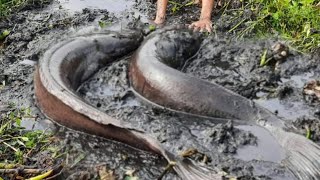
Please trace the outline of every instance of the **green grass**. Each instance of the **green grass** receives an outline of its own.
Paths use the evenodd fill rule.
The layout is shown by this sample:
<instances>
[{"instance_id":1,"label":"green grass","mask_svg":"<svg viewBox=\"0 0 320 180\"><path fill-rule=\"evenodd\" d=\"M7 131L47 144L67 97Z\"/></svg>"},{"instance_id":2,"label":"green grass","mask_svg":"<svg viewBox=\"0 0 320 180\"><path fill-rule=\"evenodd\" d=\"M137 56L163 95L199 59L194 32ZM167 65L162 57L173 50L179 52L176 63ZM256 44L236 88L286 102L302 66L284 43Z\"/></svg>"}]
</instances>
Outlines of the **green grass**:
<instances>
[{"instance_id":1,"label":"green grass","mask_svg":"<svg viewBox=\"0 0 320 180\"><path fill-rule=\"evenodd\" d=\"M290 41L297 49L305 51L315 51L320 49L320 7L319 0L247 0L246 3L246 7L250 9L253 13L255 17L245 22L248 27L240 31L239 35L242 36L247 33L253 31L259 35L274 34L278 34L285 39Z\"/></svg>"},{"instance_id":2,"label":"green grass","mask_svg":"<svg viewBox=\"0 0 320 180\"><path fill-rule=\"evenodd\" d=\"M31 116L30 109L15 109L3 115L0 118L0 154L0 159L5 161L2 163L15 163L24 164L27 157L31 157L32 155L40 150L42 150L47 147L50 143L49 138L50 134L44 131L39 130L33 131L25 131L23 127L21 127L21 122L22 118Z\"/></svg>"},{"instance_id":3,"label":"green grass","mask_svg":"<svg viewBox=\"0 0 320 180\"><path fill-rule=\"evenodd\" d=\"M0 177L14 177L18 176L29 177L35 176L44 173L43 165L46 165L49 169L53 168L56 164L58 159L63 155L62 148L55 137L49 132L45 130L34 130L30 131L21 126L21 122L23 118L35 119L34 118L29 108L17 108L12 105L9 107L9 111L0 115ZM26 167L30 171L18 171L19 167ZM41 167L36 161L43 162L48 164L44 164L43 163ZM46 156L39 156L40 153ZM38 177L40 177L48 174L43 174Z\"/></svg>"},{"instance_id":4,"label":"green grass","mask_svg":"<svg viewBox=\"0 0 320 180\"><path fill-rule=\"evenodd\" d=\"M8 15L15 9L23 5L28 1L26 0L0 0L0 18L4 17Z\"/></svg>"},{"instance_id":5,"label":"green grass","mask_svg":"<svg viewBox=\"0 0 320 180\"><path fill-rule=\"evenodd\" d=\"M0 19L1 19L19 10L20 9L29 5L33 6L34 8L41 7L51 2L51 0L0 0Z\"/></svg>"}]
</instances>

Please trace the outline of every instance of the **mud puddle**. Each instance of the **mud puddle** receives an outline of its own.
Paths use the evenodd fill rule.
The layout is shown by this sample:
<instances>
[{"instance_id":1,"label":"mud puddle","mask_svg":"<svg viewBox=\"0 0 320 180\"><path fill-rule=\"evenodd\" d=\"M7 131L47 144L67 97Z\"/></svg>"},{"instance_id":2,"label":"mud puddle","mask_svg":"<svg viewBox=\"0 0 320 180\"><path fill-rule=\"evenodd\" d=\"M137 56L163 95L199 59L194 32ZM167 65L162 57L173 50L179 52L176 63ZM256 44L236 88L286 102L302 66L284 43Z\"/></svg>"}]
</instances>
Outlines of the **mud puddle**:
<instances>
[{"instance_id":1,"label":"mud puddle","mask_svg":"<svg viewBox=\"0 0 320 180\"><path fill-rule=\"evenodd\" d=\"M255 146L251 145L239 148L235 157L241 159L245 161L256 160L268 161L272 162L279 163L284 159L285 155L281 147L271 135L270 137L270 133L264 129L260 127L254 126L237 126L239 129L250 132L257 137L257 143Z\"/></svg>"},{"instance_id":2,"label":"mud puddle","mask_svg":"<svg viewBox=\"0 0 320 180\"><path fill-rule=\"evenodd\" d=\"M308 115L313 117L312 113L314 113L316 109L310 107L306 101L304 101L304 97L302 95L304 85L308 82L314 79L319 78L312 72L308 72L304 73L299 73L299 75L293 75L289 78L280 78L280 85L284 86L282 90L283 93L292 93L296 91L298 97L293 98L285 97L275 97L277 98L271 97L267 97L271 94L261 92L256 95L260 98L255 101L257 102L265 107L271 111L277 113L279 117L286 119L295 120L304 116ZM278 95L281 96L281 94ZM293 88L295 89L290 89Z\"/></svg>"},{"instance_id":3,"label":"mud puddle","mask_svg":"<svg viewBox=\"0 0 320 180\"><path fill-rule=\"evenodd\" d=\"M109 11L107 12L115 13L119 13L126 10L130 9L133 6L134 2L135 1L125 0L58 0L62 8L66 9L72 12L81 11L86 8L91 9L103 9Z\"/></svg>"}]
</instances>

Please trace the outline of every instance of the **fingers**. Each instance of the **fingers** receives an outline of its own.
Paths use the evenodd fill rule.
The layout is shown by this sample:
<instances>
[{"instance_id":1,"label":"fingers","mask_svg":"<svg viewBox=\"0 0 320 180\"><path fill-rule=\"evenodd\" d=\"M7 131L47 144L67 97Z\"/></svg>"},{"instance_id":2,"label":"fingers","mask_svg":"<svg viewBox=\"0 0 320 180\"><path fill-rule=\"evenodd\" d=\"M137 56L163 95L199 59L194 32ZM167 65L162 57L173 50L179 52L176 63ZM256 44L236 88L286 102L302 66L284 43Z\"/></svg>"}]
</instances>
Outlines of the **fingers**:
<instances>
[{"instance_id":1,"label":"fingers","mask_svg":"<svg viewBox=\"0 0 320 180\"><path fill-rule=\"evenodd\" d=\"M196 32L200 31L202 28L198 26L194 26L193 31Z\"/></svg>"},{"instance_id":2,"label":"fingers","mask_svg":"<svg viewBox=\"0 0 320 180\"><path fill-rule=\"evenodd\" d=\"M206 32L206 31L210 33L211 33L212 29L212 24L209 20L209 22L205 22L197 21L199 22L195 22L188 26L191 30L192 28L195 33L197 31L202 32Z\"/></svg>"},{"instance_id":3,"label":"fingers","mask_svg":"<svg viewBox=\"0 0 320 180\"><path fill-rule=\"evenodd\" d=\"M212 24L207 25L209 24L207 24L205 28L207 31L207 32L211 33L212 31Z\"/></svg>"},{"instance_id":4,"label":"fingers","mask_svg":"<svg viewBox=\"0 0 320 180\"><path fill-rule=\"evenodd\" d=\"M202 30L203 28L196 22L195 22L188 26L189 29L193 29L194 32L197 32Z\"/></svg>"},{"instance_id":5,"label":"fingers","mask_svg":"<svg viewBox=\"0 0 320 180\"><path fill-rule=\"evenodd\" d=\"M189 29L193 29L195 27L195 23L193 23L188 26Z\"/></svg>"},{"instance_id":6,"label":"fingers","mask_svg":"<svg viewBox=\"0 0 320 180\"><path fill-rule=\"evenodd\" d=\"M208 24L204 24L206 25L201 26L200 32L207 32L211 33L212 31L212 24L210 23Z\"/></svg>"}]
</instances>

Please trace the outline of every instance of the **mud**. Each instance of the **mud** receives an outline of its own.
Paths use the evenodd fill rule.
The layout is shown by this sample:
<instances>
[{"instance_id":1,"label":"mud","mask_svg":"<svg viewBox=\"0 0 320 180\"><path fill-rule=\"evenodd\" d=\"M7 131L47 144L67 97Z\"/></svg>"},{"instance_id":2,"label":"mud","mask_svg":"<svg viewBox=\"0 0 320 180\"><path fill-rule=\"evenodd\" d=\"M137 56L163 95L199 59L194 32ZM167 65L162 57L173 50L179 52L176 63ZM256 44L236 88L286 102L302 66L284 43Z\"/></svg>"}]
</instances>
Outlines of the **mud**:
<instances>
[{"instance_id":1,"label":"mud","mask_svg":"<svg viewBox=\"0 0 320 180\"><path fill-rule=\"evenodd\" d=\"M113 171L119 179L124 178L127 170L135 170L135 175L142 179L157 179L163 171L166 165L164 160L151 154L137 150L122 144L87 135L54 125L43 116L34 104L33 83L33 77L34 65L50 45L88 27L99 28L98 21L108 22L107 28L121 29L122 25L115 22L131 21L139 19L145 22L154 17L155 11L155 5L150 2L124 0L120 9L108 8L119 3L118 1L108 1L111 5L104 10L90 8L103 8L104 5L92 3L88 6L88 1L80 1L79 6L70 10L73 1L61 1L47 6L36 4L18 12L0 22L0 30L7 29L12 31L2 44L0 60L0 82L5 82L5 86L0 89L0 103L14 103L19 107L30 107L37 120L38 128L45 128L50 127L63 140L62 144L69 150L65 172L61 178L78 179L82 177L89 177L95 180L98 176L98 166L104 166ZM199 152L189 157L199 162L204 161L206 166L212 167L219 172L223 171L229 175L244 179L294 179L288 171L279 163L284 156L281 150L270 135L262 129L251 125L240 125L229 122L212 122L211 120L179 114L154 107L134 96L129 87L127 75L129 57L125 57L102 70L89 81L85 83L79 91L87 101L114 117L130 121L137 126L154 135L161 143L172 151L178 153L195 148ZM251 39L235 41L227 30L237 22L231 20L235 15L228 12L221 16L221 12L218 7L213 15L216 33L207 37L196 57L189 62L183 71L196 77L217 83L244 96L255 100L276 113L290 123L294 123L297 128L298 133L305 134L307 125L312 133L311 138L319 143L319 101L310 101L302 93L304 84L311 79L319 79L319 56L299 54L290 48L288 56L285 60L274 60L271 65L260 67L260 58L264 51L268 48L268 56L272 58L272 46L280 40L276 38L255 40ZM167 24L190 23L198 18L200 8L193 6L182 8L176 12L169 12ZM163 179L178 179L174 173L170 172ZM232 7L239 7L238 1L231 1Z\"/></svg>"}]
</instances>

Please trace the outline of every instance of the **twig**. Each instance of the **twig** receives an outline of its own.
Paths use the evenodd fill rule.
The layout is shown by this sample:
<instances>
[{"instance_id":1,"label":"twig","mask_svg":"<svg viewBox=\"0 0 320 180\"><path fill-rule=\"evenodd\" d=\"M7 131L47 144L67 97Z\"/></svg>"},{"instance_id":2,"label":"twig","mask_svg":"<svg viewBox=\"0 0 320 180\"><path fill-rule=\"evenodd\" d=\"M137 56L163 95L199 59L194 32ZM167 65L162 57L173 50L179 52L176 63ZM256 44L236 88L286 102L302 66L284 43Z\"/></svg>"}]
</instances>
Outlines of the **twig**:
<instances>
[{"instance_id":1,"label":"twig","mask_svg":"<svg viewBox=\"0 0 320 180\"><path fill-rule=\"evenodd\" d=\"M16 152L18 151L18 150L9 144L5 142L1 142Z\"/></svg>"},{"instance_id":2,"label":"twig","mask_svg":"<svg viewBox=\"0 0 320 180\"><path fill-rule=\"evenodd\" d=\"M53 171L54 170L50 170L46 172L37 176L27 179L29 180L41 180L51 175Z\"/></svg>"},{"instance_id":3,"label":"twig","mask_svg":"<svg viewBox=\"0 0 320 180\"><path fill-rule=\"evenodd\" d=\"M172 161L170 161L168 165L167 165L165 169L160 175L157 179L157 180L161 180L164 176L166 174L176 165L176 162Z\"/></svg>"},{"instance_id":4,"label":"twig","mask_svg":"<svg viewBox=\"0 0 320 180\"><path fill-rule=\"evenodd\" d=\"M16 168L27 169L34 169L37 167L35 166L27 166L19 164L12 164L4 163L0 163L0 169L12 169Z\"/></svg>"},{"instance_id":5,"label":"twig","mask_svg":"<svg viewBox=\"0 0 320 180\"><path fill-rule=\"evenodd\" d=\"M231 1L232 0L230 0L224 5L223 9L224 9L222 13L222 15L224 15Z\"/></svg>"},{"instance_id":6,"label":"twig","mask_svg":"<svg viewBox=\"0 0 320 180\"><path fill-rule=\"evenodd\" d=\"M38 174L42 172L44 170L42 169L23 169L17 168L15 169L0 169L0 174L16 174L20 173L27 174Z\"/></svg>"},{"instance_id":7,"label":"twig","mask_svg":"<svg viewBox=\"0 0 320 180\"><path fill-rule=\"evenodd\" d=\"M228 33L232 32L233 31L245 21L247 20L245 19L244 19L241 21L228 31Z\"/></svg>"}]
</instances>

